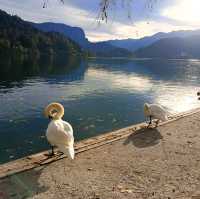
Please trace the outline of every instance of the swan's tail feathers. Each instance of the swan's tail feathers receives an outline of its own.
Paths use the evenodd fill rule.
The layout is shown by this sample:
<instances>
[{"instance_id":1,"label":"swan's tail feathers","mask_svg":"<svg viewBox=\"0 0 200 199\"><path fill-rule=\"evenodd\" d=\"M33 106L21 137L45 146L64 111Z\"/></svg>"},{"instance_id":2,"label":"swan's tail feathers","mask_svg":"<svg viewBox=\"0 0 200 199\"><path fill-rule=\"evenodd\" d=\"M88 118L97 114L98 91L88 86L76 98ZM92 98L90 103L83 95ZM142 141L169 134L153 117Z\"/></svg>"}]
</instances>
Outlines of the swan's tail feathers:
<instances>
[{"instance_id":1,"label":"swan's tail feathers","mask_svg":"<svg viewBox=\"0 0 200 199\"><path fill-rule=\"evenodd\" d=\"M165 121L169 120L172 114L168 111L166 110L164 114L165 115L163 115L161 120L164 121Z\"/></svg>"},{"instance_id":2,"label":"swan's tail feathers","mask_svg":"<svg viewBox=\"0 0 200 199\"><path fill-rule=\"evenodd\" d=\"M64 153L64 154L72 159L74 159L75 154L73 145L68 145L70 146L59 146L59 150Z\"/></svg>"},{"instance_id":3,"label":"swan's tail feathers","mask_svg":"<svg viewBox=\"0 0 200 199\"><path fill-rule=\"evenodd\" d=\"M72 159L74 159L75 154L73 145L71 146L69 146L68 149L68 156Z\"/></svg>"}]
</instances>

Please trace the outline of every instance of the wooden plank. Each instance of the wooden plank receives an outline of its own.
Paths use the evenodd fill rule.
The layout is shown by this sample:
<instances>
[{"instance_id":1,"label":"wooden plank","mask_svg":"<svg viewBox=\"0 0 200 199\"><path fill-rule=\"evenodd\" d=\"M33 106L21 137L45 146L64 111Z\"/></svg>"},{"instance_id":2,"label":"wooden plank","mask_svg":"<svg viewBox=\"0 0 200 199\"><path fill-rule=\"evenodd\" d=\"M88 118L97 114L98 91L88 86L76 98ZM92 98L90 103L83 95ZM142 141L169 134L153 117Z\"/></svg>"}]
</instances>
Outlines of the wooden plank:
<instances>
[{"instance_id":1,"label":"wooden plank","mask_svg":"<svg viewBox=\"0 0 200 199\"><path fill-rule=\"evenodd\" d=\"M56 155L50 158L46 155L50 152L46 151L32 155L10 162L0 165L0 178L1 178L14 174L34 168L38 166L44 165L58 160L64 158L65 156L60 153L56 150ZM121 139L123 139L121 138L127 136L133 132L129 130L133 128L132 127L129 127L109 133L98 136L94 137L96 138L91 138L75 143L75 152L76 154L96 147L101 146L107 143ZM142 127L144 127L144 123L142 123ZM132 126L135 127L135 126L136 125Z\"/></svg>"},{"instance_id":2,"label":"wooden plank","mask_svg":"<svg viewBox=\"0 0 200 199\"><path fill-rule=\"evenodd\" d=\"M34 168L43 165L56 161L60 159L65 158L65 156L60 153L56 150L56 155L52 157L48 157L48 151L46 151L31 155L17 160L13 161L0 165L0 178L4 178L8 176ZM144 128L148 125L145 123L142 123L134 125L105 134L83 140L79 142L75 143L75 154L80 153L89 150L93 148L99 147L124 138L129 136L131 134L135 133L140 129ZM196 113L200 111L200 109L195 109L195 110L179 114L173 115L170 120L160 123L158 126L164 125L182 118Z\"/></svg>"}]
</instances>

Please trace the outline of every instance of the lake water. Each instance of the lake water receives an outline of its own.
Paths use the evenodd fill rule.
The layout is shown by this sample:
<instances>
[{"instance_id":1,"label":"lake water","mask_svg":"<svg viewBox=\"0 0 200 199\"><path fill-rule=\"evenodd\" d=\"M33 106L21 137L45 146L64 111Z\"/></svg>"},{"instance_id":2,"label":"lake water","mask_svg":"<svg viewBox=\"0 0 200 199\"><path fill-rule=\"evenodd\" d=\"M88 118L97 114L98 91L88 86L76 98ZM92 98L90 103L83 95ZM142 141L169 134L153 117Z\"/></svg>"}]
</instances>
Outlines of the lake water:
<instances>
[{"instance_id":1,"label":"lake water","mask_svg":"<svg viewBox=\"0 0 200 199\"><path fill-rule=\"evenodd\" d=\"M68 67L61 64L57 67L49 66L48 70L38 70L39 66L34 63L34 70L29 70L29 61L24 65L15 69L8 69L1 71L0 80L0 103L1 107L0 114L0 163L5 162L47 149L49 146L44 136L49 121L43 115L43 110L46 105L51 102L61 102L65 108L65 114L64 119L72 124L74 130L74 134L76 141L82 139L144 121L143 110L143 105L145 102L154 103L158 103L168 108L173 113L185 111L196 108L200 105L200 101L197 100L196 93L200 88L200 61L196 60L136 60L92 59L78 63L74 63L73 67Z\"/></svg>"}]
</instances>

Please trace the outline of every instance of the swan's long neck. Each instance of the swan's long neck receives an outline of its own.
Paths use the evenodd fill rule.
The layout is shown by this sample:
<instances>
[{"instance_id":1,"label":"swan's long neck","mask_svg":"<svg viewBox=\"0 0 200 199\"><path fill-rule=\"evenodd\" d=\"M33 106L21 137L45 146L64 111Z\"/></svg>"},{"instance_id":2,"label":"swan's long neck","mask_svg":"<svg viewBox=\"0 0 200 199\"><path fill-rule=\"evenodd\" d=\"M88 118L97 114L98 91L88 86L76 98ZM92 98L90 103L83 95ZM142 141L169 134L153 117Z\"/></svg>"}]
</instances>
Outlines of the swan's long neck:
<instances>
[{"instance_id":1,"label":"swan's long neck","mask_svg":"<svg viewBox=\"0 0 200 199\"><path fill-rule=\"evenodd\" d=\"M144 112L145 116L150 116L150 113L149 106L146 102L144 105Z\"/></svg>"}]
</instances>

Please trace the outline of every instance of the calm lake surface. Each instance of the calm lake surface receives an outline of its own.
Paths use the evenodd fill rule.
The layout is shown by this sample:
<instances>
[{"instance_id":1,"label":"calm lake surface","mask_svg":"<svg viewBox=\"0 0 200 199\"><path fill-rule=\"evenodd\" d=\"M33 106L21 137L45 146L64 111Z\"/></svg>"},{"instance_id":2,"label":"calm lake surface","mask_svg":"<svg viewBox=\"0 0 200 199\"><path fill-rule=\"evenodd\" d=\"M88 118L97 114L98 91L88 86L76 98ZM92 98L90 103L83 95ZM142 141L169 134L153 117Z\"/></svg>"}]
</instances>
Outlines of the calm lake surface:
<instances>
[{"instance_id":1,"label":"calm lake surface","mask_svg":"<svg viewBox=\"0 0 200 199\"><path fill-rule=\"evenodd\" d=\"M144 121L143 110L143 105L145 102L154 103L158 103L168 108L173 113L186 111L200 106L200 101L197 100L196 93L200 88L200 61L196 60L134 60L90 59L92 60L75 63L73 67L61 66L52 68L44 71L36 70L39 66L35 63L34 70L30 70L28 61L22 68L18 66L15 70L1 71L0 80L0 103L1 107L0 114L0 163L5 162L47 149L49 146L44 136L49 121L43 115L43 110L46 105L51 102L59 102L63 104L65 108L65 114L64 119L72 124L76 141L82 139Z\"/></svg>"}]
</instances>

